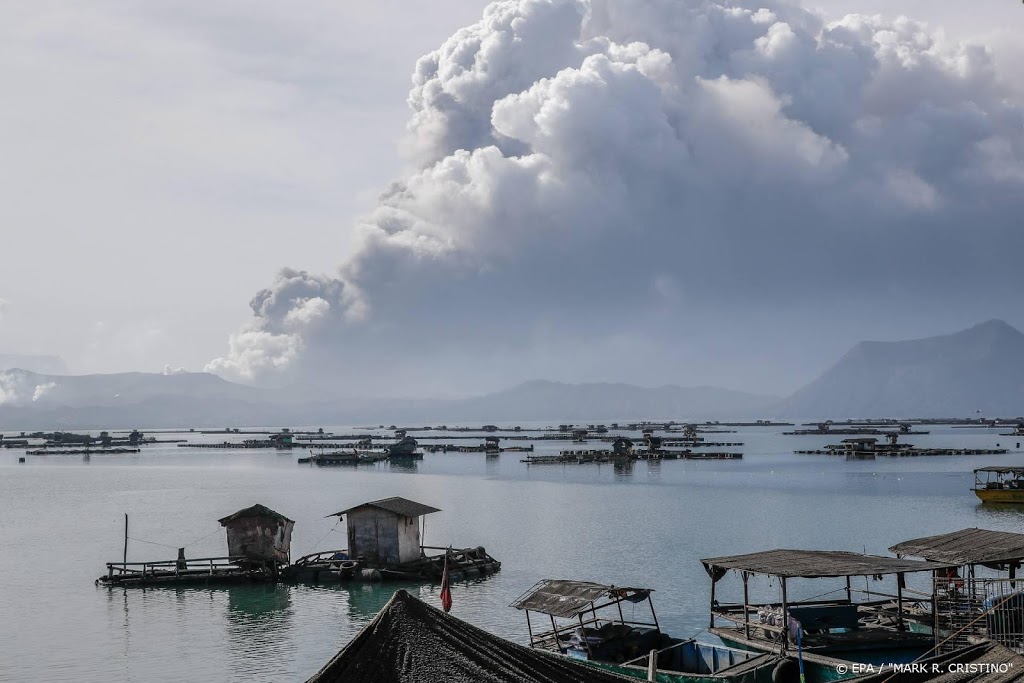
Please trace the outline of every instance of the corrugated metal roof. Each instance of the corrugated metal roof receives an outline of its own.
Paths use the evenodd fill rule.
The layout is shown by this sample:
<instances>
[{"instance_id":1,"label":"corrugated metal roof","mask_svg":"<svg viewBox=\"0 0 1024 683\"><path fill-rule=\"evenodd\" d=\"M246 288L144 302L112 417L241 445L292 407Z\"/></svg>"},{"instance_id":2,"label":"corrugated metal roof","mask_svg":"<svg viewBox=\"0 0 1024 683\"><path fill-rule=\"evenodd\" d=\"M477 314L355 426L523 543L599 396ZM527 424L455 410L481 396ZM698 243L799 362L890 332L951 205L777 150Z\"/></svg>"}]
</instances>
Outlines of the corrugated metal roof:
<instances>
[{"instance_id":1,"label":"corrugated metal roof","mask_svg":"<svg viewBox=\"0 0 1024 683\"><path fill-rule=\"evenodd\" d=\"M590 609L593 603L602 598L622 598L637 601L644 599L651 593L651 589L620 587L589 582L568 580L549 580L540 581L510 605L517 609L534 611L556 617L572 618Z\"/></svg>"},{"instance_id":2,"label":"corrugated metal roof","mask_svg":"<svg viewBox=\"0 0 1024 683\"><path fill-rule=\"evenodd\" d=\"M1024 467L993 466L984 467L975 469L974 472L986 472L1009 473L1024 473Z\"/></svg>"},{"instance_id":3,"label":"corrugated metal roof","mask_svg":"<svg viewBox=\"0 0 1024 683\"><path fill-rule=\"evenodd\" d=\"M414 517L441 511L440 509L436 508L400 497L389 498L363 503L341 511L332 514L327 516L341 516L353 510L364 507L373 507L389 511L403 516Z\"/></svg>"},{"instance_id":4,"label":"corrugated metal roof","mask_svg":"<svg viewBox=\"0 0 1024 683\"><path fill-rule=\"evenodd\" d=\"M973 528L968 528L954 532L905 541L891 547L890 551L902 556L918 557L933 561L957 564L989 564L1016 561L1024 559L1024 534Z\"/></svg>"},{"instance_id":5,"label":"corrugated metal roof","mask_svg":"<svg viewBox=\"0 0 1024 683\"><path fill-rule=\"evenodd\" d=\"M825 551L780 549L740 555L705 559L701 560L710 575L714 567L723 570L733 569L752 573L785 577L805 577L809 578L882 575L933 570L943 565L917 560L908 560L842 551Z\"/></svg>"},{"instance_id":6,"label":"corrugated metal roof","mask_svg":"<svg viewBox=\"0 0 1024 683\"><path fill-rule=\"evenodd\" d=\"M247 508L238 511L217 521L223 526L236 519L251 517L267 517L279 519L294 523L294 521L275 511L260 504L256 504Z\"/></svg>"}]
</instances>

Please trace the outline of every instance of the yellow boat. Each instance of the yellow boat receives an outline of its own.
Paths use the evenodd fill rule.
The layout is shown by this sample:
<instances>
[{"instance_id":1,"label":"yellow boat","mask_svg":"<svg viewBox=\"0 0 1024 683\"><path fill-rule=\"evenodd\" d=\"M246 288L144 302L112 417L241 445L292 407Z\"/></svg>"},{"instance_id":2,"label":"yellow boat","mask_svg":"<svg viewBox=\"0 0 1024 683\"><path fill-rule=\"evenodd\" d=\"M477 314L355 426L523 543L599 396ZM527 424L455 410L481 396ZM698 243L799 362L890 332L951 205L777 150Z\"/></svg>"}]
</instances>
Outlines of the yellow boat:
<instances>
[{"instance_id":1,"label":"yellow boat","mask_svg":"<svg viewBox=\"0 0 1024 683\"><path fill-rule=\"evenodd\" d=\"M974 493L985 503L1024 504L1024 467L1011 467L992 466L974 469L975 480Z\"/></svg>"}]
</instances>

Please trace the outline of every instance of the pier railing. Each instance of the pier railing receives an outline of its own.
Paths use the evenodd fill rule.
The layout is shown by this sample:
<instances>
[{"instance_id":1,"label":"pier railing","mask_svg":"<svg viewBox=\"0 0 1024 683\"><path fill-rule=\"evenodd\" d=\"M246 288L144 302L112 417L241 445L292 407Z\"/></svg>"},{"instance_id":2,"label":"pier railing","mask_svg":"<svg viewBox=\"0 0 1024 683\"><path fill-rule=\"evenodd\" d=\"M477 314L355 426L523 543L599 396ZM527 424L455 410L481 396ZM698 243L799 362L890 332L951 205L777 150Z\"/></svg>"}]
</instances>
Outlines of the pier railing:
<instances>
[{"instance_id":1,"label":"pier railing","mask_svg":"<svg viewBox=\"0 0 1024 683\"><path fill-rule=\"evenodd\" d=\"M208 574L212 575L219 571L238 569L241 564L247 561L245 557L237 556L229 557L197 558L142 562L119 562L107 563L108 579L129 578L144 578L159 575L173 574L177 576L184 575Z\"/></svg>"}]
</instances>

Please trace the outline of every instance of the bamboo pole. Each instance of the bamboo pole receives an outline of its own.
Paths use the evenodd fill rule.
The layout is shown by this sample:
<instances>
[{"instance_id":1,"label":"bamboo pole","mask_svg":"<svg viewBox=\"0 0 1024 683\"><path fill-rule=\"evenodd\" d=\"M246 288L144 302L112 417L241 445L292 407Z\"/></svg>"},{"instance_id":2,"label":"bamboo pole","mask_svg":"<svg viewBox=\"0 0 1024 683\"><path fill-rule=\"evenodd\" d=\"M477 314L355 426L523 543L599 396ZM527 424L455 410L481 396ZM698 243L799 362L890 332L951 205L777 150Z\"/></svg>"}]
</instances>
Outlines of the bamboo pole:
<instances>
[{"instance_id":1,"label":"bamboo pole","mask_svg":"<svg viewBox=\"0 0 1024 683\"><path fill-rule=\"evenodd\" d=\"M750 639L750 626L749 603L749 588L748 584L749 576L748 572L742 572L743 590L743 596L744 604L743 608L744 614L744 630L745 638Z\"/></svg>"},{"instance_id":2,"label":"bamboo pole","mask_svg":"<svg viewBox=\"0 0 1024 683\"><path fill-rule=\"evenodd\" d=\"M786 577L780 577L781 581L782 601L783 641L783 650L788 650L788 611L787 588Z\"/></svg>"},{"instance_id":3,"label":"bamboo pole","mask_svg":"<svg viewBox=\"0 0 1024 683\"><path fill-rule=\"evenodd\" d=\"M125 513L125 522L124 539L123 560L123 564L127 563L128 532L128 515L129 514Z\"/></svg>"}]
</instances>

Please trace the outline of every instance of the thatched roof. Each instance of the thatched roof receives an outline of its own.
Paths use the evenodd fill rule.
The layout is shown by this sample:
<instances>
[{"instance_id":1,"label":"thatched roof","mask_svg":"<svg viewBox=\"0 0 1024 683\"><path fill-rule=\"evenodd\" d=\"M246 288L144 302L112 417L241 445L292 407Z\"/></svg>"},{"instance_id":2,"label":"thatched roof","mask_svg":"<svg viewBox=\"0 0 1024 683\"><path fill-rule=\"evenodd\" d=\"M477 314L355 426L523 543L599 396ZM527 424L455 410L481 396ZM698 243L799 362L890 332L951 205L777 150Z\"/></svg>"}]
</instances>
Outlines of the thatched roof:
<instances>
[{"instance_id":1,"label":"thatched roof","mask_svg":"<svg viewBox=\"0 0 1024 683\"><path fill-rule=\"evenodd\" d=\"M969 528L949 533L910 540L894 545L889 550L901 556L919 557L928 560L953 564L967 565L972 564L998 564L1017 561L1024 559L1024 534L973 528Z\"/></svg>"},{"instance_id":2,"label":"thatched roof","mask_svg":"<svg viewBox=\"0 0 1024 683\"><path fill-rule=\"evenodd\" d=\"M415 517L441 511L440 509L400 497L392 497L388 498L364 503L332 514L327 516L342 516L353 510L364 507L372 507L392 512L399 515L409 517Z\"/></svg>"},{"instance_id":3,"label":"thatched roof","mask_svg":"<svg viewBox=\"0 0 1024 683\"><path fill-rule=\"evenodd\" d=\"M228 516L218 520L220 524L225 526L229 523L237 519L256 517L272 518L294 523L294 521L275 511L267 507L260 504L256 504L247 508L238 511Z\"/></svg>"},{"instance_id":4,"label":"thatched roof","mask_svg":"<svg viewBox=\"0 0 1024 683\"><path fill-rule=\"evenodd\" d=\"M582 581L548 579L540 581L509 606L517 609L534 611L557 617L572 618L591 609L594 602L603 598L613 600L626 599L632 602L638 602L647 598L652 589L620 587Z\"/></svg>"},{"instance_id":5,"label":"thatched roof","mask_svg":"<svg viewBox=\"0 0 1024 683\"><path fill-rule=\"evenodd\" d=\"M720 576L727 570L732 569L758 574L785 577L804 577L808 578L885 575L934 570L944 565L916 560L907 560L842 551L824 551L780 549L740 555L705 559L700 561L711 576Z\"/></svg>"},{"instance_id":6,"label":"thatched roof","mask_svg":"<svg viewBox=\"0 0 1024 683\"><path fill-rule=\"evenodd\" d=\"M623 683L631 679L598 669L570 658L516 644L484 631L421 601L400 590L367 626L307 683L489 683L576 683L583 681L598 683Z\"/></svg>"},{"instance_id":7,"label":"thatched roof","mask_svg":"<svg viewBox=\"0 0 1024 683\"><path fill-rule=\"evenodd\" d=\"M1019 683L1024 680L1024 657L1003 646L990 642L986 642L981 644L970 646L948 654L922 660L924 672L901 672L895 673L890 669L877 673L848 680L847 683L973 683Z\"/></svg>"}]
</instances>

